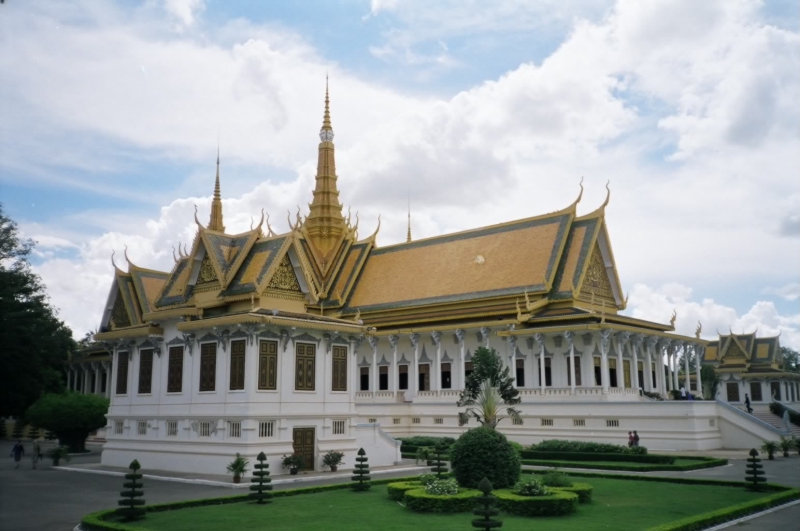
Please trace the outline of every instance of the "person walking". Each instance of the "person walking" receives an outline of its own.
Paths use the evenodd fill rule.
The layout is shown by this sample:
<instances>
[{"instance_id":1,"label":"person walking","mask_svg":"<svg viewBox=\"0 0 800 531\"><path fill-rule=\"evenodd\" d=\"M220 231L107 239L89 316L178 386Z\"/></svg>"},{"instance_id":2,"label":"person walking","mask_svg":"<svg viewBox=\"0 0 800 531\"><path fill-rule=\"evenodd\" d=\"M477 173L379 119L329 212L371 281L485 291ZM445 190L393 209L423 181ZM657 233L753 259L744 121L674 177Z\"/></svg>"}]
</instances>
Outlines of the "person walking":
<instances>
[{"instance_id":1,"label":"person walking","mask_svg":"<svg viewBox=\"0 0 800 531\"><path fill-rule=\"evenodd\" d=\"M634 444L634 437L632 432L630 430L628 433L628 447L632 447Z\"/></svg>"},{"instance_id":2,"label":"person walking","mask_svg":"<svg viewBox=\"0 0 800 531\"><path fill-rule=\"evenodd\" d=\"M746 409L749 414L752 414L753 410L751 406L751 404L750 399L748 394L745 394L745 403Z\"/></svg>"},{"instance_id":3,"label":"person walking","mask_svg":"<svg viewBox=\"0 0 800 531\"><path fill-rule=\"evenodd\" d=\"M41 448L37 440L33 440L32 457L32 469L36 469L37 462L42 459L42 453Z\"/></svg>"},{"instance_id":4,"label":"person walking","mask_svg":"<svg viewBox=\"0 0 800 531\"><path fill-rule=\"evenodd\" d=\"M18 440L12 449L10 456L14 458L15 465L15 469L19 469L19 464L21 460L25 453L24 448L20 440Z\"/></svg>"},{"instance_id":5,"label":"person walking","mask_svg":"<svg viewBox=\"0 0 800 531\"><path fill-rule=\"evenodd\" d=\"M633 446L638 447L639 445L640 438L636 430L634 430L633 433Z\"/></svg>"}]
</instances>

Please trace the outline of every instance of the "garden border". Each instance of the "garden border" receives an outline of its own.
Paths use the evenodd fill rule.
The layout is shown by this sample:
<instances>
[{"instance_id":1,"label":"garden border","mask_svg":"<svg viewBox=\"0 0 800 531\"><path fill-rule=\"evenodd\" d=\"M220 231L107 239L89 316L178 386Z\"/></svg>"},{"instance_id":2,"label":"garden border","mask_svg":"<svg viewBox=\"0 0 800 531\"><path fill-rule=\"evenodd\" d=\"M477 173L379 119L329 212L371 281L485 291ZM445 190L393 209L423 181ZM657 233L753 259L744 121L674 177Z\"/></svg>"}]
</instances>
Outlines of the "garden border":
<instances>
[{"instance_id":1,"label":"garden border","mask_svg":"<svg viewBox=\"0 0 800 531\"><path fill-rule=\"evenodd\" d=\"M719 467L724 466L728 464L728 460L708 457L691 458L703 461L695 464L679 465L658 465L658 464L639 466L627 466L621 462L618 464L607 464L577 463L573 461L567 461L543 459L542 460L526 459L521 460L521 465L566 468L576 468L600 470L610 470L632 472L684 471L688 471Z\"/></svg>"},{"instance_id":2,"label":"garden border","mask_svg":"<svg viewBox=\"0 0 800 531\"><path fill-rule=\"evenodd\" d=\"M547 496L524 496L516 494L508 489L493 491L493 495L498 499L498 505L500 509L510 514L527 517L548 516L560 516L570 514L576 510L579 503L579 495L566 489L559 489L553 488Z\"/></svg>"}]
</instances>

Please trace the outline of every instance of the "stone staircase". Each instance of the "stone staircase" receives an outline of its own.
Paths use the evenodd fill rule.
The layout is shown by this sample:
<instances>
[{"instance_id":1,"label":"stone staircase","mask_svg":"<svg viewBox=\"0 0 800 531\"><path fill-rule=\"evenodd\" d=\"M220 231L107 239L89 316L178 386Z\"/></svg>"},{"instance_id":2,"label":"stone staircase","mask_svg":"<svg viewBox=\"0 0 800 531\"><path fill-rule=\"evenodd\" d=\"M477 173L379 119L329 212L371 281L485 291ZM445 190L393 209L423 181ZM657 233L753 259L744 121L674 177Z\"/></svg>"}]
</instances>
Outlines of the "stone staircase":
<instances>
[{"instance_id":1,"label":"stone staircase","mask_svg":"<svg viewBox=\"0 0 800 531\"><path fill-rule=\"evenodd\" d=\"M785 430L785 423L781 417L767 410L768 411L754 411L753 415L760 420L781 430ZM800 439L800 426L789 423L790 430L793 435L799 439Z\"/></svg>"}]
</instances>

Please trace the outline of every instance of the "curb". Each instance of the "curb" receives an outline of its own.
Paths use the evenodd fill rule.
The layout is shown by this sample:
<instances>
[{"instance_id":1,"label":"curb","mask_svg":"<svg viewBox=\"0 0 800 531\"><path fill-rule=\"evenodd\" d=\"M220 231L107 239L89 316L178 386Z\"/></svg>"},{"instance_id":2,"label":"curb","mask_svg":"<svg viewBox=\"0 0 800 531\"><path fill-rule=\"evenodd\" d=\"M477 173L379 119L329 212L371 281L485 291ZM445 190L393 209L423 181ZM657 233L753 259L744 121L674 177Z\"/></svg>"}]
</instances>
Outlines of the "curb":
<instances>
[{"instance_id":1,"label":"curb","mask_svg":"<svg viewBox=\"0 0 800 531\"><path fill-rule=\"evenodd\" d=\"M143 478L151 480L204 485L230 488L234 489L245 488L249 488L251 482L244 482L237 484L212 480L182 478L147 474L143 474ZM299 483L311 482L323 479L336 478L348 478L353 474L348 472L340 474L289 479L274 479L270 484L275 485ZM60 470L70 472L75 472L120 477L124 477L125 472L75 468L58 466L60 467L52 467L53 470ZM371 471L371 476L398 472L416 472L430 469L430 467L412 467L389 470Z\"/></svg>"},{"instance_id":2,"label":"curb","mask_svg":"<svg viewBox=\"0 0 800 531\"><path fill-rule=\"evenodd\" d=\"M707 529L704 531L715 531L722 530L759 517L796 505L800 504L800 500L795 500L788 503L784 504L756 513L751 514Z\"/></svg>"}]
</instances>

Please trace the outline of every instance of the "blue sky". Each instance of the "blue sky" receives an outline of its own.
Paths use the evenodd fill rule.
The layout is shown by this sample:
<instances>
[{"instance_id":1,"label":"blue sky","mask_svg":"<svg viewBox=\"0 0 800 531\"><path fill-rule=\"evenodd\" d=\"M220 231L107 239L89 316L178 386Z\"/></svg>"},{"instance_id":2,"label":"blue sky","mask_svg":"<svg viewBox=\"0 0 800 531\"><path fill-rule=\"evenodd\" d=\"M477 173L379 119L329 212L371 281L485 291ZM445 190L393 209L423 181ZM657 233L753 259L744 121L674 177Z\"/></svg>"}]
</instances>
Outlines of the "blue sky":
<instances>
[{"instance_id":1,"label":"blue sky","mask_svg":"<svg viewBox=\"0 0 800 531\"><path fill-rule=\"evenodd\" d=\"M690 333L698 319L714 327L781 332L789 343L800 347L800 217L798 130L800 18L794 1L565 1L414 1L268 2L201 0L153 0L110 3L75 0L62 2L8 2L0 6L0 100L0 198L6 210L39 245L35 263L64 319L80 333L95 326L110 278L108 255L128 244L130 257L143 266L169 270L172 245L191 241L194 204L206 215L219 139L228 226L242 230L266 207L276 230L285 230L286 210L310 201L325 74L329 74L342 199L361 213L364 226L374 226L379 212L383 221L379 245L403 239L407 193L412 195L415 235L429 236L561 209L574 198L582 175L587 189L578 212L589 212L603 200L606 180L613 184L608 220L623 286L631 292L631 314L664 322L676 307L679 329Z\"/></svg>"}]
</instances>

